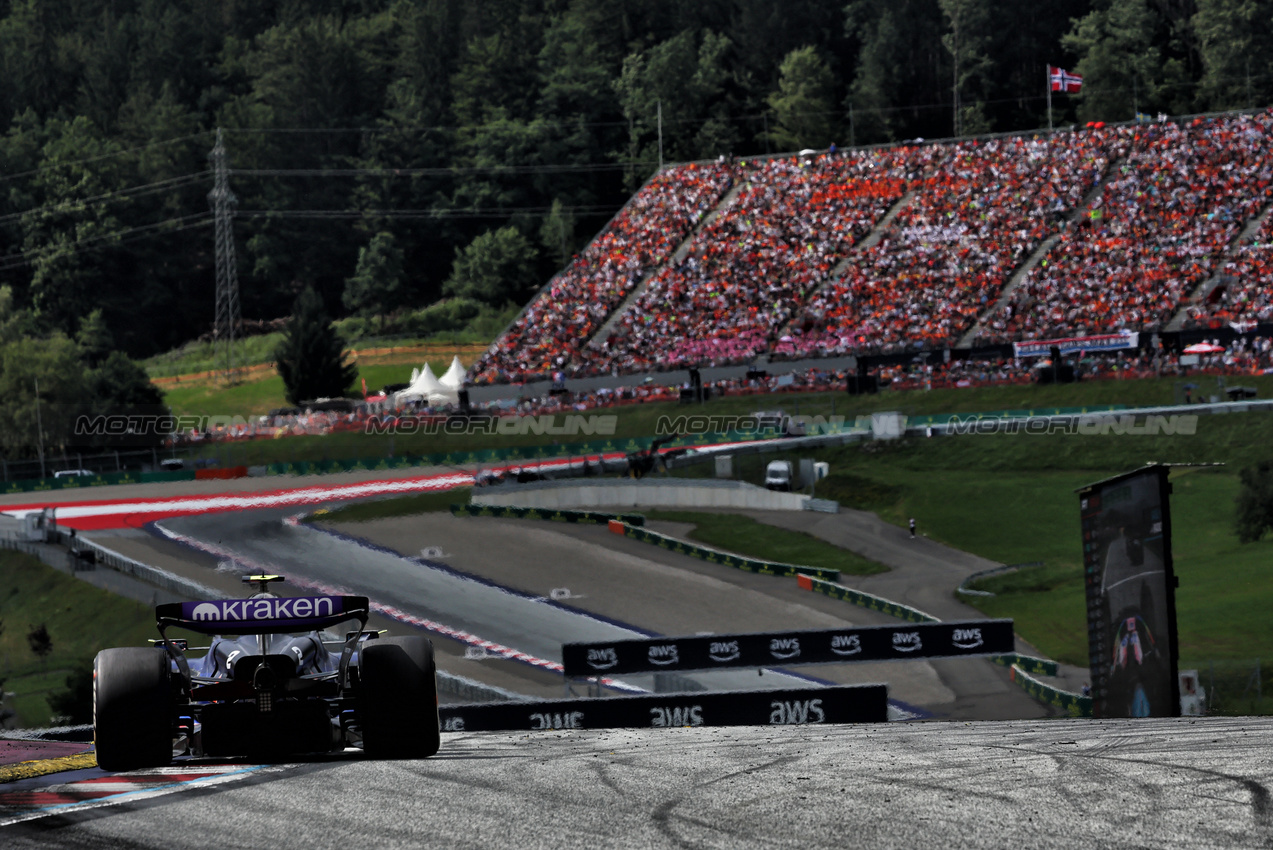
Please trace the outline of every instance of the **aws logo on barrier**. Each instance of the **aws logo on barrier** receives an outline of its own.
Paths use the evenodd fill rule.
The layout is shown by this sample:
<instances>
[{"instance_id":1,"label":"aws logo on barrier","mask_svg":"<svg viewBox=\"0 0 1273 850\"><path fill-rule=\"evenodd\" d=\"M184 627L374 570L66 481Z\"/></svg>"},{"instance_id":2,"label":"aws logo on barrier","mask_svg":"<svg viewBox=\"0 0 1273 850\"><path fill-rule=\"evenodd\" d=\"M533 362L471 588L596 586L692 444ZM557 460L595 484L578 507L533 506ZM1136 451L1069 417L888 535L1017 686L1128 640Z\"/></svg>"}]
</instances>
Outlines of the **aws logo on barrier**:
<instances>
[{"instance_id":1,"label":"aws logo on barrier","mask_svg":"<svg viewBox=\"0 0 1273 850\"><path fill-rule=\"evenodd\" d=\"M922 647L921 635L917 632L894 632L892 638L892 647L897 651L906 653L916 651Z\"/></svg>"},{"instance_id":2,"label":"aws logo on barrier","mask_svg":"<svg viewBox=\"0 0 1273 850\"><path fill-rule=\"evenodd\" d=\"M775 638L770 640L769 650L772 657L779 660L786 660L800 656L800 646L798 638Z\"/></svg>"},{"instance_id":3,"label":"aws logo on barrier","mask_svg":"<svg viewBox=\"0 0 1273 850\"><path fill-rule=\"evenodd\" d=\"M862 649L861 645L860 636L856 634L849 635L832 635L830 648L833 653L840 656L851 656L860 653Z\"/></svg>"},{"instance_id":4,"label":"aws logo on barrier","mask_svg":"<svg viewBox=\"0 0 1273 850\"><path fill-rule=\"evenodd\" d=\"M782 701L772 701L771 706L771 713L769 721L771 725L801 725L811 723L821 723L825 721L825 713L822 699Z\"/></svg>"},{"instance_id":5,"label":"aws logo on barrier","mask_svg":"<svg viewBox=\"0 0 1273 850\"><path fill-rule=\"evenodd\" d=\"M736 660L740 657L740 651L738 641L711 641L709 649L709 658L713 661L720 663L724 663Z\"/></svg>"},{"instance_id":6,"label":"aws logo on barrier","mask_svg":"<svg viewBox=\"0 0 1273 850\"><path fill-rule=\"evenodd\" d=\"M605 648L601 649L589 649L587 652L587 664L595 670L603 670L612 668L618 663L617 654L615 648Z\"/></svg>"},{"instance_id":7,"label":"aws logo on barrier","mask_svg":"<svg viewBox=\"0 0 1273 850\"><path fill-rule=\"evenodd\" d=\"M696 726L704 725L702 706L695 705L684 707L654 707L650 708L651 722L651 727L658 728Z\"/></svg>"},{"instance_id":8,"label":"aws logo on barrier","mask_svg":"<svg viewBox=\"0 0 1273 850\"><path fill-rule=\"evenodd\" d=\"M953 645L960 649L972 649L981 646L984 642L979 628L971 629L955 629L953 633L952 640Z\"/></svg>"},{"instance_id":9,"label":"aws logo on barrier","mask_svg":"<svg viewBox=\"0 0 1273 850\"><path fill-rule=\"evenodd\" d=\"M673 665L679 663L679 659L678 648L676 644L658 645L649 647L647 656L650 663L653 664L663 666Z\"/></svg>"},{"instance_id":10,"label":"aws logo on barrier","mask_svg":"<svg viewBox=\"0 0 1273 850\"><path fill-rule=\"evenodd\" d=\"M532 730L583 729L584 712L577 712L553 713L532 713L529 717Z\"/></svg>"}]
</instances>

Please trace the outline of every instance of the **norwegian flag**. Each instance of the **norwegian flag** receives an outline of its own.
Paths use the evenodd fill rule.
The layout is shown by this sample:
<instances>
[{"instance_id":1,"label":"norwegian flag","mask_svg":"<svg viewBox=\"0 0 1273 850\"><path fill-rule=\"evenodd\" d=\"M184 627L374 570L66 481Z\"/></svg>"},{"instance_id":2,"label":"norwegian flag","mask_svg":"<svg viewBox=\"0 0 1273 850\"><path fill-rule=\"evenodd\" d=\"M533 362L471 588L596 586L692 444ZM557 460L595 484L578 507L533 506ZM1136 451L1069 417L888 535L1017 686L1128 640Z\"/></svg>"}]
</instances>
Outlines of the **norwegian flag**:
<instances>
[{"instance_id":1,"label":"norwegian flag","mask_svg":"<svg viewBox=\"0 0 1273 850\"><path fill-rule=\"evenodd\" d=\"M1075 93L1080 92L1083 80L1082 76L1070 73L1061 68L1049 66L1049 72L1051 84L1051 91L1056 92Z\"/></svg>"}]
</instances>

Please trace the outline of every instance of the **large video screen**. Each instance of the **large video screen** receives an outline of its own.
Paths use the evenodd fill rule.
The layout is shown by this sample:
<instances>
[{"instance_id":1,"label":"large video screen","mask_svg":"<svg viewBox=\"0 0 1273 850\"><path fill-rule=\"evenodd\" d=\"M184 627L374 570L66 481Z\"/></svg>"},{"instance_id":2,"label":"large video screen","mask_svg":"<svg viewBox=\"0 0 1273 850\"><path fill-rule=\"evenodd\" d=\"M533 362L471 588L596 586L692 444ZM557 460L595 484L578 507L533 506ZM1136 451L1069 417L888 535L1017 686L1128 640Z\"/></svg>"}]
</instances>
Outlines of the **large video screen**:
<instances>
[{"instance_id":1,"label":"large video screen","mask_svg":"<svg viewBox=\"0 0 1273 850\"><path fill-rule=\"evenodd\" d=\"M1096 717L1158 717L1179 715L1176 641L1175 580L1171 561L1168 468L1153 466L1088 486L1080 491L1093 713Z\"/></svg>"}]
</instances>

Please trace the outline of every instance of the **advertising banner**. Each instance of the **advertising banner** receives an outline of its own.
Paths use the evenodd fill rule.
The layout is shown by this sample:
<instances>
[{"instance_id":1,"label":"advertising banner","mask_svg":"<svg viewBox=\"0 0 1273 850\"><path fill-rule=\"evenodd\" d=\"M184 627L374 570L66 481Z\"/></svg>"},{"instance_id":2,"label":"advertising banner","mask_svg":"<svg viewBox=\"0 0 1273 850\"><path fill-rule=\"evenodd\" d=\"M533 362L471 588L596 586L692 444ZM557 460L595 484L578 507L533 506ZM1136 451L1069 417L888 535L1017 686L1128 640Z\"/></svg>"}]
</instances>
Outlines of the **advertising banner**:
<instances>
[{"instance_id":1,"label":"advertising banner","mask_svg":"<svg viewBox=\"0 0 1273 850\"><path fill-rule=\"evenodd\" d=\"M655 638L594 643L569 643L562 646L563 673L569 678L665 671L701 670L891 660L918 658L984 656L1011 653L1014 649L1013 621L1005 619L914 624L895 626L849 627L838 629Z\"/></svg>"},{"instance_id":2,"label":"advertising banner","mask_svg":"<svg viewBox=\"0 0 1273 850\"><path fill-rule=\"evenodd\" d=\"M887 688L883 684L763 691L706 692L560 700L443 705L438 710L443 731L460 732L589 729L828 724L882 722L887 721Z\"/></svg>"},{"instance_id":3,"label":"advertising banner","mask_svg":"<svg viewBox=\"0 0 1273 850\"><path fill-rule=\"evenodd\" d=\"M1080 352L1097 352L1138 348L1139 334L1135 332L1127 333L1100 335L1048 340L1034 340L1013 342L1014 356L1019 358L1049 355L1053 347L1059 348L1062 355Z\"/></svg>"},{"instance_id":4,"label":"advertising banner","mask_svg":"<svg viewBox=\"0 0 1273 850\"><path fill-rule=\"evenodd\" d=\"M1175 581L1171 557L1168 468L1164 466L1152 466L1088 486L1079 491L1089 640L1089 657L1094 717L1178 716L1180 708L1176 642Z\"/></svg>"}]
</instances>

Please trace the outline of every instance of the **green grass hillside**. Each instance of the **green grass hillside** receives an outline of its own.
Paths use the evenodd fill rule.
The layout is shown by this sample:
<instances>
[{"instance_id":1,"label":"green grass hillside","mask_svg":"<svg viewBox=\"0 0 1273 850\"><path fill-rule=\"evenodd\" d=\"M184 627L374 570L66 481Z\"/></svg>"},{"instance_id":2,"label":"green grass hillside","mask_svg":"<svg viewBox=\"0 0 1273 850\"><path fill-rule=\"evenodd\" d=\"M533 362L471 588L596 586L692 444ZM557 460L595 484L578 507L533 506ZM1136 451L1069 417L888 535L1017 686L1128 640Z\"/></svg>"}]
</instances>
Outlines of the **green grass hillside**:
<instances>
[{"instance_id":1,"label":"green grass hillside","mask_svg":"<svg viewBox=\"0 0 1273 850\"><path fill-rule=\"evenodd\" d=\"M144 646L147 640L157 637L153 607L109 593L51 568L32 556L10 551L0 551L0 677L7 695L3 705L17 712L15 726L40 727L50 723L49 695L64 690L66 675L77 665L89 663L100 649L116 646ZM42 661L31 649L26 635L43 624L51 637L52 650Z\"/></svg>"}]
</instances>

